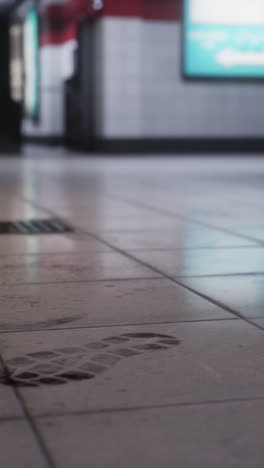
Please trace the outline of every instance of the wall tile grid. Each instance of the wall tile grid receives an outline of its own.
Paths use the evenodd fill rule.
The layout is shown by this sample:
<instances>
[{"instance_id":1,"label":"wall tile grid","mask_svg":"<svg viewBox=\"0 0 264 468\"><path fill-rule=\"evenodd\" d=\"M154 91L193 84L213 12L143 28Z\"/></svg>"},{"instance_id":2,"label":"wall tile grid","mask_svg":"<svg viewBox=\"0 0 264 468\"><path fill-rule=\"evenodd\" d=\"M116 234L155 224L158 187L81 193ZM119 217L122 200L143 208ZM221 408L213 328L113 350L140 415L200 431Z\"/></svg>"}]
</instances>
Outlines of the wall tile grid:
<instances>
[{"instance_id":1,"label":"wall tile grid","mask_svg":"<svg viewBox=\"0 0 264 468\"><path fill-rule=\"evenodd\" d=\"M143 137L142 132L143 126L142 119L142 49L142 30L143 20L137 18L129 19L108 17L103 19L104 29L104 70L103 83L104 133L102 136L109 138Z\"/></svg>"},{"instance_id":2,"label":"wall tile grid","mask_svg":"<svg viewBox=\"0 0 264 468\"><path fill-rule=\"evenodd\" d=\"M257 84L244 83L188 82L183 80L181 74L181 25L173 23L156 21L144 23L144 40L142 68L143 80L142 87L144 91L142 107L143 111L144 135L150 137L157 135L161 137L167 136L174 137L197 136L205 137L212 136L221 136L225 137L240 136L254 137L263 135L264 125L264 87ZM160 114L154 118L155 113Z\"/></svg>"},{"instance_id":3,"label":"wall tile grid","mask_svg":"<svg viewBox=\"0 0 264 468\"><path fill-rule=\"evenodd\" d=\"M228 83L184 81L182 77L181 58L181 26L174 22L144 21L140 19L107 18L103 20L105 26L104 67L104 136L109 138L142 137L152 138L159 137L262 137L264 128L264 87L254 83Z\"/></svg>"}]
</instances>

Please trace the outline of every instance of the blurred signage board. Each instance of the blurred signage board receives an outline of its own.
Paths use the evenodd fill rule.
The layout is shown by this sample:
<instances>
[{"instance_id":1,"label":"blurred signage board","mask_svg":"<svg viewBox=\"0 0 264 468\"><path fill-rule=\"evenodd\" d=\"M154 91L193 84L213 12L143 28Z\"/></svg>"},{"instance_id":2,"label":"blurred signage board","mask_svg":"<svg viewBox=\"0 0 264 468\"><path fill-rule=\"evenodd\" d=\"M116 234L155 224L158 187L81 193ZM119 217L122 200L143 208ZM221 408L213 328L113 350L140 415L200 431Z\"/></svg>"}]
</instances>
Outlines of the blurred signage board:
<instances>
[{"instance_id":1,"label":"blurred signage board","mask_svg":"<svg viewBox=\"0 0 264 468\"><path fill-rule=\"evenodd\" d=\"M24 57L24 72L25 76L24 89L24 101L25 111L28 116L34 119L38 117L39 105L39 35L38 14L35 8L31 8L27 13L24 25L24 39L23 43Z\"/></svg>"},{"instance_id":2,"label":"blurred signage board","mask_svg":"<svg viewBox=\"0 0 264 468\"><path fill-rule=\"evenodd\" d=\"M264 0L184 0L184 10L183 53L184 73L185 77L218 78L264 78Z\"/></svg>"}]
</instances>

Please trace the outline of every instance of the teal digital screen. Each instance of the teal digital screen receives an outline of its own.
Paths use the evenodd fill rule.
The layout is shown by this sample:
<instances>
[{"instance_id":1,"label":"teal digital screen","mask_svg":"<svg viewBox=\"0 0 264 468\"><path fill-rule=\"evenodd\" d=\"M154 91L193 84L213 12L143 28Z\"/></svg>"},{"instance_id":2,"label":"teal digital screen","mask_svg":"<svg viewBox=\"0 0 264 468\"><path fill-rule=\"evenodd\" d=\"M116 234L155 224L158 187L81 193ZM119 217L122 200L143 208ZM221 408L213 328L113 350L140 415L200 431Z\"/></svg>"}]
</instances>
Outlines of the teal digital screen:
<instances>
[{"instance_id":1,"label":"teal digital screen","mask_svg":"<svg viewBox=\"0 0 264 468\"><path fill-rule=\"evenodd\" d=\"M39 110L39 30L38 15L35 8L31 8L27 13L24 25L24 39L23 43L24 55L24 71L25 75L24 88L24 105L26 114L33 119L37 118Z\"/></svg>"},{"instance_id":2,"label":"teal digital screen","mask_svg":"<svg viewBox=\"0 0 264 468\"><path fill-rule=\"evenodd\" d=\"M185 77L224 78L264 78L264 0L184 0L183 62L184 66L184 73Z\"/></svg>"}]
</instances>

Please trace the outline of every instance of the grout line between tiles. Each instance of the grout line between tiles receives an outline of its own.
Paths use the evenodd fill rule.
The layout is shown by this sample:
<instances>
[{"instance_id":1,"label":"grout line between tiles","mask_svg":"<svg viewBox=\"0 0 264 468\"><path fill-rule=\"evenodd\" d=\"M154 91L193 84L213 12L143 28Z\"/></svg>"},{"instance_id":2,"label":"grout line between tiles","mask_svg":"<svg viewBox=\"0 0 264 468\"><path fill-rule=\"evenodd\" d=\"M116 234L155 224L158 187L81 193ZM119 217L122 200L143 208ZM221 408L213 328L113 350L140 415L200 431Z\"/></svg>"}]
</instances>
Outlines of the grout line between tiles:
<instances>
[{"instance_id":1,"label":"grout line between tiles","mask_svg":"<svg viewBox=\"0 0 264 468\"><path fill-rule=\"evenodd\" d=\"M55 281L49 282L51 281L44 282L46 281L34 282L24 282L6 283L0 284L0 291L2 287L6 287L10 288L18 286L22 286L53 285L76 284L81 284L109 282L122 282L152 280L150 281L156 280L160 280L164 279L162 275L159 276L151 277L139 277L133 278L135 277L127 278L117 278L103 279L79 280L57 281L53 282Z\"/></svg>"},{"instance_id":2,"label":"grout line between tiles","mask_svg":"<svg viewBox=\"0 0 264 468\"><path fill-rule=\"evenodd\" d=\"M20 416L0 417L0 427L2 423L16 421L24 421L25 419L23 415Z\"/></svg>"},{"instance_id":3,"label":"grout line between tiles","mask_svg":"<svg viewBox=\"0 0 264 468\"><path fill-rule=\"evenodd\" d=\"M56 466L52 459L52 458L41 436L37 426L29 411L25 402L22 396L17 388L12 385L10 385L14 395L20 407L23 416L18 419L26 420L31 430L32 435L35 440L37 445L39 448L45 462L47 468L56 468ZM5 364L4 358L0 355L0 363L5 371L6 379L10 381L9 377L9 373L7 368ZM1 424L1 419L0 422Z\"/></svg>"},{"instance_id":4,"label":"grout line between tiles","mask_svg":"<svg viewBox=\"0 0 264 468\"><path fill-rule=\"evenodd\" d=\"M178 284L191 292L192 292L205 299L210 302L214 303L214 304L219 306L234 315L243 320L249 324L254 326L254 327L258 329L263 330L263 327L262 327L257 324L252 320L248 318L241 313L221 302L214 299L207 295L202 293L197 290L190 287L181 282L177 281L177 285Z\"/></svg>"},{"instance_id":5,"label":"grout line between tiles","mask_svg":"<svg viewBox=\"0 0 264 468\"><path fill-rule=\"evenodd\" d=\"M168 403L156 405L145 405L139 406L98 409L82 411L78 411L63 413L58 412L52 413L48 413L40 414L35 416L37 420L54 418L61 417L79 416L96 415L110 414L119 413L134 412L149 411L158 409L181 408L197 407L206 406L214 406L231 404L240 403L260 402L264 401L264 396L258 396L256 397L234 398L219 400L190 401L175 403Z\"/></svg>"},{"instance_id":6,"label":"grout line between tiles","mask_svg":"<svg viewBox=\"0 0 264 468\"><path fill-rule=\"evenodd\" d=\"M137 262L151 270L154 270L158 274L155 276L141 277L119 278L108 278L77 280L37 281L27 282L22 282L18 281L13 283L0 283L0 288L14 288L22 286L55 285L63 285L80 284L120 282L143 281L158 281L166 279L177 283L181 279L211 278L248 277L260 277L264 276L264 272L262 273L258 272L238 273L223 274L203 275L188 275L171 276L167 274L161 270L157 269L149 264L133 256L128 253L119 251L119 253ZM183 286L187 289L189 287Z\"/></svg>"},{"instance_id":7,"label":"grout line between tiles","mask_svg":"<svg viewBox=\"0 0 264 468\"><path fill-rule=\"evenodd\" d=\"M23 329L18 329L0 330L0 336L3 334L26 333L59 331L78 330L87 329L85 330L94 329L121 328L128 327L139 327L158 326L184 324L191 324L209 322L235 321L240 319L238 317L234 317L230 316L225 318L220 318L189 320L176 321L154 322L142 323L138 322L134 323L110 324L100 325L96 325L73 327L57 327L45 328ZM262 318L261 316L257 319Z\"/></svg>"},{"instance_id":8,"label":"grout line between tiles","mask_svg":"<svg viewBox=\"0 0 264 468\"><path fill-rule=\"evenodd\" d=\"M79 284L102 283L128 282L133 282L156 281L163 281L167 279L162 273L158 276L142 277L123 278L97 279L74 280L50 282L50 281L45 282L41 281L37 282L24 282L6 283L0 284L0 292L2 288L13 288L23 286L29 286L48 285ZM172 278L182 278L186 279L201 278L218 278L224 277L263 276L264 273L237 273L233 274L220 274L216 275L182 276L176 276Z\"/></svg>"},{"instance_id":9,"label":"grout line between tiles","mask_svg":"<svg viewBox=\"0 0 264 468\"><path fill-rule=\"evenodd\" d=\"M39 252L16 252L12 251L12 253L0 253L0 258L25 257L37 257L54 256L69 255L98 254L106 254L113 253L114 248L109 248L109 250L103 250L97 249L93 250L79 249L75 251L61 251ZM125 251L129 252L172 252L183 251L224 250L255 249L260 249L264 247L260 245L240 245L238 246L229 246L221 247L223 246L213 247L193 247L159 248L130 248ZM107 232L103 232L107 235L110 234ZM0 244L1 242L1 234L0 236ZM114 246L117 248L120 248L118 246ZM263 273L257 273L260 274L264 274L264 270ZM89 242L90 239L86 240ZM245 274L250 274L248 273L242 273Z\"/></svg>"},{"instance_id":10,"label":"grout line between tiles","mask_svg":"<svg viewBox=\"0 0 264 468\"><path fill-rule=\"evenodd\" d=\"M49 468L56 468L56 465L41 435L38 427L36 422L32 416L24 400L23 396L22 396L17 388L13 387L16 396L20 404L26 419L27 420L32 432L41 451L45 460L46 464Z\"/></svg>"},{"instance_id":11,"label":"grout line between tiles","mask_svg":"<svg viewBox=\"0 0 264 468\"><path fill-rule=\"evenodd\" d=\"M69 285L97 283L125 282L138 281L147 281L164 280L166 279L178 283L179 279L202 278L207 278L244 277L248 277L252 276L256 277L260 276L264 276L264 273L241 273L223 274L215 275L183 276L185 275L177 276L170 276L165 273L160 272L159 276L151 277L142 277L120 278L87 279L83 280L74 280L54 281L24 282L4 283L0 284L0 288L10 288L10 289L23 286L36 286L41 285L45 286L50 285L62 285L66 284ZM150 269L154 269L156 268L151 266L151 265L136 259L136 257L129 257L146 267ZM187 289L189 287L183 286ZM127 256L124 252L123 255Z\"/></svg>"},{"instance_id":12,"label":"grout line between tiles","mask_svg":"<svg viewBox=\"0 0 264 468\"><path fill-rule=\"evenodd\" d=\"M162 208L153 206L143 202L143 203L133 199L127 198L123 198L119 196L114 197L112 193L112 199L121 200L127 202L129 205L141 207L157 213L162 214L170 218L174 218L190 222L190 223L200 225L211 229L215 231L219 231L225 233L230 234L235 237L242 238L249 241L254 242L258 245L264 247L264 241L259 239L254 238L243 234L237 233L231 230L224 228L208 223L199 220L182 214L172 212L172 211Z\"/></svg>"},{"instance_id":13,"label":"grout line between tiles","mask_svg":"<svg viewBox=\"0 0 264 468\"><path fill-rule=\"evenodd\" d=\"M263 248L263 246L256 244L255 245L251 244L250 245L222 246L208 247L202 246L204 247L175 247L171 248L165 247L157 248L140 247L142 248L130 248L129 246L128 250L125 246L126 251L137 252L157 252L164 251L162 252L185 251L193 251L214 250L220 250L253 249L259 249ZM113 234L108 232L104 231L106 235ZM121 231L116 232L119 234L120 232Z\"/></svg>"},{"instance_id":14,"label":"grout line between tiles","mask_svg":"<svg viewBox=\"0 0 264 468\"><path fill-rule=\"evenodd\" d=\"M64 251L44 252L40 252L34 253L36 252L10 253L0 253L0 258L7 257L36 257L51 256L72 255L95 254L101 253L105 254L106 253L113 253L111 249L103 251L104 250L78 250L74 252ZM1 242L1 234L0 236L0 244Z\"/></svg>"},{"instance_id":15,"label":"grout line between tiles","mask_svg":"<svg viewBox=\"0 0 264 468\"><path fill-rule=\"evenodd\" d=\"M225 273L219 274L214 274L208 275L210 274L198 275L193 275L187 276L188 275L177 276L176 274L175 278L182 278L186 279L191 278L216 278L235 277L251 277L263 276L264 274L264 273L258 272L249 272L247 273L231 273L223 274Z\"/></svg>"}]
</instances>

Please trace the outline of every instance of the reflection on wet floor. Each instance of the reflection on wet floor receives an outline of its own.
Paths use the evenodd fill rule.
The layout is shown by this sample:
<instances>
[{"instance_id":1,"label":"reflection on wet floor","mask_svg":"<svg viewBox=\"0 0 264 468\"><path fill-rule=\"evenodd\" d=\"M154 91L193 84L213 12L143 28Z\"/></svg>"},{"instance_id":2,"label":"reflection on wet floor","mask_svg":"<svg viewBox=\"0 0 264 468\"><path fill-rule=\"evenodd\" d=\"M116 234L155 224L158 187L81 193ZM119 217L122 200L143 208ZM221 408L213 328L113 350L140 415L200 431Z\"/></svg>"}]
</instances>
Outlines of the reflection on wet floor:
<instances>
[{"instance_id":1,"label":"reflection on wet floor","mask_svg":"<svg viewBox=\"0 0 264 468\"><path fill-rule=\"evenodd\" d=\"M131 466L130 460L138 460L137 466L154 466L192 468L194 453L199 466L219 467L214 462L216 453L223 466L230 466L230 459L234 460L234 467L248 468L248 452L254 468L262 466L261 418L264 401L263 352L264 308L264 233L262 219L264 182L264 160L251 158L236 159L206 158L83 158L73 153L64 158L63 151L44 153L36 149L20 158L0 160L0 222L58 219L74 228L74 232L4 234L0 235L0 286L1 300L0 333L1 371L0 428L20 461L20 440L24 441L27 455L16 468L27 466L25 460L36 466L31 450L37 450L37 458L53 468L72 468L71 456L74 452L74 468L86 468L88 459L93 467ZM52 454L53 466L45 453ZM209 456L209 466L202 455Z\"/></svg>"}]
</instances>

